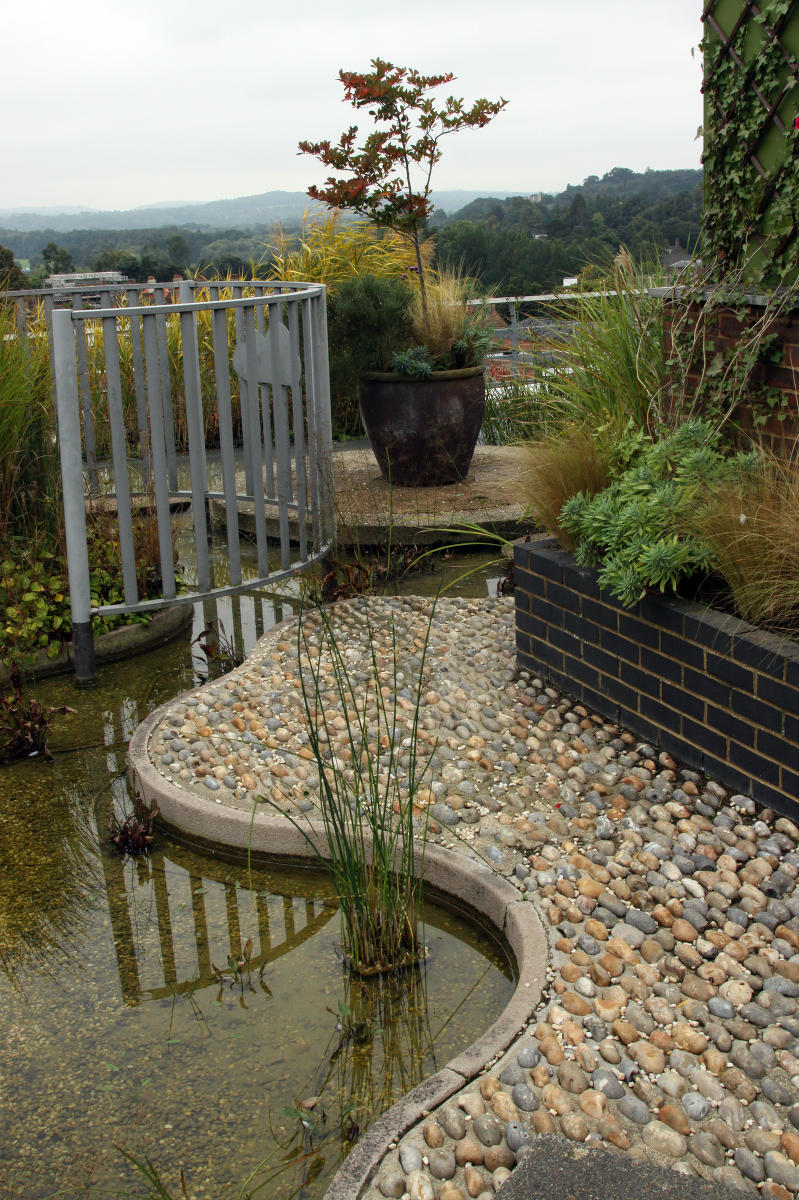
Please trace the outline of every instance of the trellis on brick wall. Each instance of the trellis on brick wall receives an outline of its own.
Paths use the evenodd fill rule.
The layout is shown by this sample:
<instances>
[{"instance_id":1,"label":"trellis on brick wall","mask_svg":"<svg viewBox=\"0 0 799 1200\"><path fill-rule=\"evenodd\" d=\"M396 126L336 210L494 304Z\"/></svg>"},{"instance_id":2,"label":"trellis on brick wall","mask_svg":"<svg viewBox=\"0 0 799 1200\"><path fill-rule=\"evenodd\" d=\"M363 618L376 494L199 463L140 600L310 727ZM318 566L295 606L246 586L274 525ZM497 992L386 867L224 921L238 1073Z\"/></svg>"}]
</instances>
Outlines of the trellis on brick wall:
<instances>
[{"instance_id":1,"label":"trellis on brick wall","mask_svg":"<svg viewBox=\"0 0 799 1200\"><path fill-rule=\"evenodd\" d=\"M704 27L705 162L706 176L705 246L710 259L719 261L723 267L738 263L741 251L755 243L769 242L763 276L769 276L771 264L783 265L799 235L796 169L799 132L794 137L794 119L799 110L799 63L795 52L799 44L799 4L787 0L706 0L701 14Z\"/></svg>"}]
</instances>

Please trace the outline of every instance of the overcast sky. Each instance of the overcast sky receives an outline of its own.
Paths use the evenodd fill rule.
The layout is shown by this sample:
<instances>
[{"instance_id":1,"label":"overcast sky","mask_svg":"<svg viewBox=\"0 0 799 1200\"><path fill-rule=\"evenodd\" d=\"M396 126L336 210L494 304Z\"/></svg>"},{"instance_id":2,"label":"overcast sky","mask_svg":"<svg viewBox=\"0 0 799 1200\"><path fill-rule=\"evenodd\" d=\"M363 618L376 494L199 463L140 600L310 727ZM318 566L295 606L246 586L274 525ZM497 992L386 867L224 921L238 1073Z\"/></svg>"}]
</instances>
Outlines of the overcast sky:
<instances>
[{"instance_id":1,"label":"overcast sky","mask_svg":"<svg viewBox=\"0 0 799 1200\"><path fill-rule=\"evenodd\" d=\"M323 167L295 150L299 139L335 138L356 117L342 99L337 69L364 70L373 56L431 73L453 71L458 79L448 90L466 99L506 97L510 104L485 130L464 132L448 141L432 183L439 188L553 191L619 165L638 170L699 166L701 109L699 55L690 55L700 38L700 0L523 0L518 4L493 4L486 0L341 0L234 0L225 4L199 0L18 0L3 14L4 76L0 112L4 149L0 174L0 207L68 205L113 209L165 201L213 200L280 189L301 190L324 177Z\"/></svg>"}]
</instances>

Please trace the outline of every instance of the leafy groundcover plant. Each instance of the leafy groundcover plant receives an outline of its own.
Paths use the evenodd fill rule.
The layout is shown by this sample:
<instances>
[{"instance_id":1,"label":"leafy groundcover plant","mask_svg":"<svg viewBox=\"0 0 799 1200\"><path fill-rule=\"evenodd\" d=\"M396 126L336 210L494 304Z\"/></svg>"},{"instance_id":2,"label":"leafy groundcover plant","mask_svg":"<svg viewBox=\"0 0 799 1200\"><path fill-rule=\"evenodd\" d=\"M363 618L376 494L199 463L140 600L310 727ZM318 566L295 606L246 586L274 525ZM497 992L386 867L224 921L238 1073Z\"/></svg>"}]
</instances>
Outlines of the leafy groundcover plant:
<instances>
[{"instance_id":1,"label":"leafy groundcover plant","mask_svg":"<svg viewBox=\"0 0 799 1200\"><path fill-rule=\"evenodd\" d=\"M752 467L753 457L746 454L725 455L720 447L720 434L709 422L689 421L657 440L648 442L637 452L630 466L604 489L591 497L582 491L570 497L562 507L558 521L576 542L575 556L582 565L599 565L598 582L626 606L633 606L649 588L676 590L682 583L708 571L714 566L708 545L692 533L690 516L705 500L715 483L737 477Z\"/></svg>"}]
</instances>

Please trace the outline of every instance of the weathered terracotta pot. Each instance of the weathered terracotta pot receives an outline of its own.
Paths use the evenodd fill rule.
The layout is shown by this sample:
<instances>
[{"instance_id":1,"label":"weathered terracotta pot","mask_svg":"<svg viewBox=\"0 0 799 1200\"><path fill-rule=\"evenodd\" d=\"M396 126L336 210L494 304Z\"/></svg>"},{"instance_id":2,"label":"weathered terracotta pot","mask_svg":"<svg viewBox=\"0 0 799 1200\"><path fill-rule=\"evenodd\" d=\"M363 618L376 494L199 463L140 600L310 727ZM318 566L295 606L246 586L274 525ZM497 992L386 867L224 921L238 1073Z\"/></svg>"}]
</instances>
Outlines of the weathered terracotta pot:
<instances>
[{"instance_id":1,"label":"weathered terracotta pot","mask_svg":"<svg viewBox=\"0 0 799 1200\"><path fill-rule=\"evenodd\" d=\"M482 422L485 403L485 386L482 366L434 373L430 378L421 380L394 373L369 373L361 380L360 409L362 421L383 477L395 485L410 487L446 485L460 481L467 476Z\"/></svg>"}]
</instances>

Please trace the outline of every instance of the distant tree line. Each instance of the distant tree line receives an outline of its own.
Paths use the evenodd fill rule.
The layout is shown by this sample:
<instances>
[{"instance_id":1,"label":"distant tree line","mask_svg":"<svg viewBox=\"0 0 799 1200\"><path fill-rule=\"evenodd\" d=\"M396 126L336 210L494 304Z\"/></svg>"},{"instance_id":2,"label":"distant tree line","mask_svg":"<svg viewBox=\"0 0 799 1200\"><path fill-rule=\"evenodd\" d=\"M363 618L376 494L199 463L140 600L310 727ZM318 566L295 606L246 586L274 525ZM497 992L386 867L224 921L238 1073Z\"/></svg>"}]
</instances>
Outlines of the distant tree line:
<instances>
[{"instance_id":1,"label":"distant tree line","mask_svg":"<svg viewBox=\"0 0 799 1200\"><path fill-rule=\"evenodd\" d=\"M634 172L625 168L615 168L602 177L593 176L557 195L476 200L451 216L435 211L428 230L435 235L437 262L459 267L491 291L521 294L548 291L562 283L564 276L577 275L593 264L606 264L623 244L639 259L651 259L676 245L692 251L698 244L702 201L701 170ZM292 234L290 225L279 231L273 226L221 230L189 225L133 230L16 231L0 228L0 242L15 258L29 260L33 285L51 273L74 270L119 270L131 280L170 279L175 272L268 276L272 260L271 249L279 232Z\"/></svg>"},{"instance_id":2,"label":"distant tree line","mask_svg":"<svg viewBox=\"0 0 799 1200\"><path fill-rule=\"evenodd\" d=\"M535 294L560 285L566 276L576 275L594 263L606 263L624 244L637 259L653 260L675 244L689 251L698 245L702 204L701 171L650 172L639 174L617 167L602 178L589 177L581 188L571 187L559 195L533 199L518 197L477 200L450 218L439 214L434 217L437 259L442 265L459 266L490 290L516 294Z\"/></svg>"},{"instance_id":3,"label":"distant tree line","mask_svg":"<svg viewBox=\"0 0 799 1200\"><path fill-rule=\"evenodd\" d=\"M51 230L23 232L0 228L0 243L10 249L14 257L30 262L31 276L28 285L36 284L49 274L73 271L118 270L134 281L144 281L151 275L159 279L170 279L175 272L184 273L198 269L206 273L249 274L253 265L260 265L260 273L265 274L271 258L268 247L276 232L272 225L246 230L211 230L173 226L138 230L77 230L57 233Z\"/></svg>"}]
</instances>

